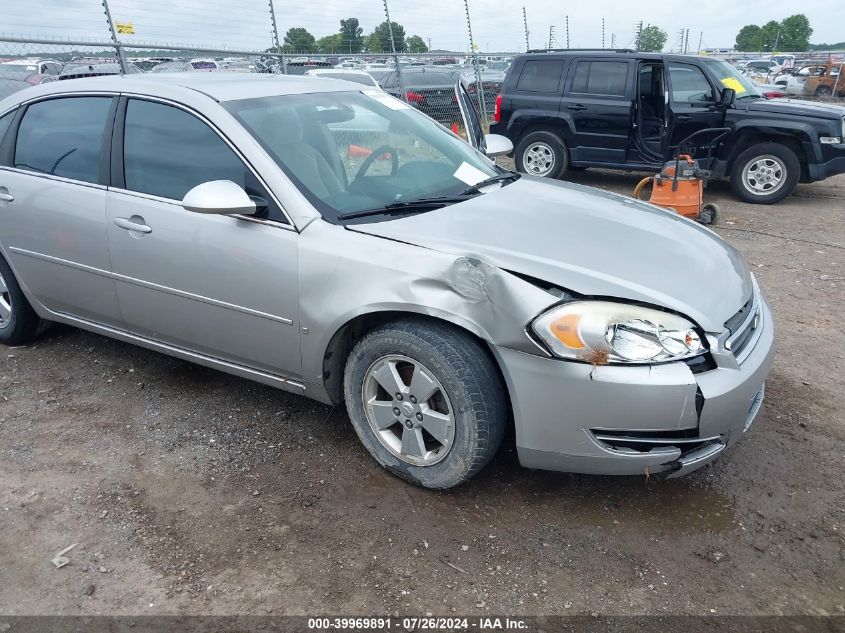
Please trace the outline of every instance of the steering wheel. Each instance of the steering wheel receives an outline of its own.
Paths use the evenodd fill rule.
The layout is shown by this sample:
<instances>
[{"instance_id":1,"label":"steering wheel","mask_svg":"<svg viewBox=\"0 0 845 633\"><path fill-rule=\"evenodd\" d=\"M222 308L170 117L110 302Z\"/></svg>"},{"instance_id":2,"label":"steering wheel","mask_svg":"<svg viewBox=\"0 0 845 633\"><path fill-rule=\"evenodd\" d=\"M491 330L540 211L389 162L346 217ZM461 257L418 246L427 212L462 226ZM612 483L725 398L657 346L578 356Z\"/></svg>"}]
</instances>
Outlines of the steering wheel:
<instances>
[{"instance_id":1,"label":"steering wheel","mask_svg":"<svg viewBox=\"0 0 845 633\"><path fill-rule=\"evenodd\" d=\"M396 175L399 167L398 152L394 147L387 145L381 145L368 156L364 159L352 182L358 182L366 173L376 159L385 154L389 154L391 159L391 177Z\"/></svg>"}]
</instances>

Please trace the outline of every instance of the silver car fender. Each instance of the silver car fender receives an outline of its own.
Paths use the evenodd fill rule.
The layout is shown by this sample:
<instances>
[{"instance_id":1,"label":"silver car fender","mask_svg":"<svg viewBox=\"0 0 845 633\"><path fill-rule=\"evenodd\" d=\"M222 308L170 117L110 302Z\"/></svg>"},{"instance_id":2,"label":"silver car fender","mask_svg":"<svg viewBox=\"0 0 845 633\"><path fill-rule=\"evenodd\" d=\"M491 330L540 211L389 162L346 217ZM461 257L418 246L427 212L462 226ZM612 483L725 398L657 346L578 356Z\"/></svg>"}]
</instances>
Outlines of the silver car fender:
<instances>
[{"instance_id":1,"label":"silver car fender","mask_svg":"<svg viewBox=\"0 0 845 633\"><path fill-rule=\"evenodd\" d=\"M557 301L552 294L471 254L456 256L394 240L368 235L318 219L299 235L300 326L302 331L303 378L312 397L325 402L337 402L338 372L343 373L342 363L327 371L327 354L345 355L337 337L347 325L362 317L396 312L429 316L449 322L477 336L489 344L546 356L546 352L527 335L526 327L534 317Z\"/></svg>"}]
</instances>

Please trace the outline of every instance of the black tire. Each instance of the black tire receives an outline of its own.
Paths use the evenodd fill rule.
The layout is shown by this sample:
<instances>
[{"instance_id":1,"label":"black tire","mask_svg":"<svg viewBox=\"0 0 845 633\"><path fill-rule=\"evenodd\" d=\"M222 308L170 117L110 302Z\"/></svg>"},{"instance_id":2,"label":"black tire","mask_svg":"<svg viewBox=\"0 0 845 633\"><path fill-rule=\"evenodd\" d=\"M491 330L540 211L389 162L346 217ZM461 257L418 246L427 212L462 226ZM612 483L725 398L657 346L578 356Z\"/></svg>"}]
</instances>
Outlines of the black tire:
<instances>
[{"instance_id":1,"label":"black tire","mask_svg":"<svg viewBox=\"0 0 845 633\"><path fill-rule=\"evenodd\" d=\"M557 135L551 132L543 131L537 131L528 134L521 138L514 151L514 158L517 171L524 173L557 179L562 177L569 167L569 153L564 141ZM541 173L531 167L531 159L528 152L534 147L548 147L548 154L552 164L548 171Z\"/></svg>"},{"instance_id":2,"label":"black tire","mask_svg":"<svg viewBox=\"0 0 845 633\"><path fill-rule=\"evenodd\" d=\"M832 95L832 89L827 86L821 86L816 89L815 94L820 97L828 97Z\"/></svg>"},{"instance_id":3,"label":"black tire","mask_svg":"<svg viewBox=\"0 0 845 633\"><path fill-rule=\"evenodd\" d=\"M782 144L768 142L755 145L745 150L734 160L731 170L730 179L732 188L735 194L743 200L753 204L770 204L778 202L791 194L797 185L800 175L801 167L799 159L794 152ZM773 157L780 162L776 169L786 173L781 175L782 183L770 193L754 191L745 181L744 175L747 167L751 166L756 161L765 159L765 157Z\"/></svg>"},{"instance_id":4,"label":"black tire","mask_svg":"<svg viewBox=\"0 0 845 633\"><path fill-rule=\"evenodd\" d=\"M361 441L378 463L395 475L413 484L432 489L446 489L463 483L479 472L492 458L500 446L508 417L505 389L497 369L487 352L475 338L449 325L433 321L412 318L386 324L369 332L355 344L347 361L344 377L345 400L350 419ZM409 463L389 450L369 423L364 404L365 381L372 367L388 355L400 355L421 364L441 384L450 405L453 422L454 436L443 458L430 465L417 465ZM404 434L402 414L391 432ZM404 402L411 402L409 392Z\"/></svg>"},{"instance_id":5,"label":"black tire","mask_svg":"<svg viewBox=\"0 0 845 633\"><path fill-rule=\"evenodd\" d=\"M41 321L32 308L22 291L11 269L5 259L0 255L0 300L11 306L11 311L8 317L0 320L0 343L10 346L24 345L32 341L37 335Z\"/></svg>"}]
</instances>

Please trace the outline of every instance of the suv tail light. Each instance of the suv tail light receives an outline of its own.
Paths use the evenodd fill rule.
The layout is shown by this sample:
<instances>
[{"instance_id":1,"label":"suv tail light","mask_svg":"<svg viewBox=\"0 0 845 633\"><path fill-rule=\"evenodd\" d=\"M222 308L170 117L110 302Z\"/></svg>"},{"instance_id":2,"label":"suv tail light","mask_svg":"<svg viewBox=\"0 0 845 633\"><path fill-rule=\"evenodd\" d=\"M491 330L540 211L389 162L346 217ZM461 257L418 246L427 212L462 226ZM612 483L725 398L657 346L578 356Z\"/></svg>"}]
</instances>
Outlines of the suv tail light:
<instances>
[{"instance_id":1,"label":"suv tail light","mask_svg":"<svg viewBox=\"0 0 845 633\"><path fill-rule=\"evenodd\" d=\"M494 122L500 122L501 116L502 94L498 94L495 99L494 114L493 113Z\"/></svg>"},{"instance_id":2,"label":"suv tail light","mask_svg":"<svg viewBox=\"0 0 845 633\"><path fill-rule=\"evenodd\" d=\"M426 99L423 95L409 90L406 94L408 103L421 103Z\"/></svg>"},{"instance_id":3,"label":"suv tail light","mask_svg":"<svg viewBox=\"0 0 845 633\"><path fill-rule=\"evenodd\" d=\"M762 93L764 97L768 99L775 98L785 97L786 93L782 91L774 90L769 90L771 91L766 91Z\"/></svg>"}]
</instances>

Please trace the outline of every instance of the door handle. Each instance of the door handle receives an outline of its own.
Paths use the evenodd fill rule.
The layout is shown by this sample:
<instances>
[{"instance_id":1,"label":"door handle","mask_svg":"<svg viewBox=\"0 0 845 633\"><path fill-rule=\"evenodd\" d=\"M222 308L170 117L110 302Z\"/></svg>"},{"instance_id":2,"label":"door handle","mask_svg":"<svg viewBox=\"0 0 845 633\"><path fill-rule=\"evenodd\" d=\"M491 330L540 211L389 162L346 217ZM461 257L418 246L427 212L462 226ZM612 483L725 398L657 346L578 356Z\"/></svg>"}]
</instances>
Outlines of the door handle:
<instances>
[{"instance_id":1,"label":"door handle","mask_svg":"<svg viewBox=\"0 0 845 633\"><path fill-rule=\"evenodd\" d=\"M585 106L581 104L575 104L567 106L567 109L575 111L582 111L587 109L587 106Z\"/></svg>"},{"instance_id":2,"label":"door handle","mask_svg":"<svg viewBox=\"0 0 845 633\"><path fill-rule=\"evenodd\" d=\"M127 230L147 234L152 232L152 228L143 223L143 219L133 215L133 218L137 218L137 220L118 217L114 219L114 224L119 227Z\"/></svg>"},{"instance_id":3,"label":"door handle","mask_svg":"<svg viewBox=\"0 0 845 633\"><path fill-rule=\"evenodd\" d=\"M9 202L14 201L14 196L9 193L7 187L0 187L0 201Z\"/></svg>"},{"instance_id":4,"label":"door handle","mask_svg":"<svg viewBox=\"0 0 845 633\"><path fill-rule=\"evenodd\" d=\"M683 122L688 121L692 119L692 115L677 115L676 117L676 121L680 121Z\"/></svg>"}]
</instances>

